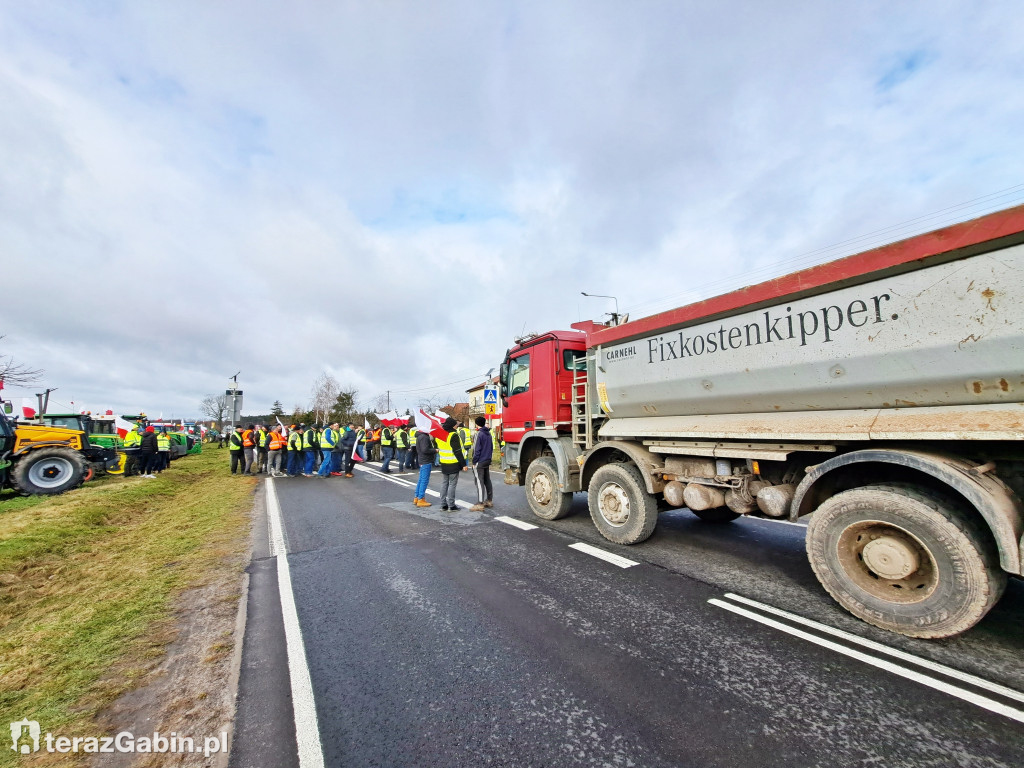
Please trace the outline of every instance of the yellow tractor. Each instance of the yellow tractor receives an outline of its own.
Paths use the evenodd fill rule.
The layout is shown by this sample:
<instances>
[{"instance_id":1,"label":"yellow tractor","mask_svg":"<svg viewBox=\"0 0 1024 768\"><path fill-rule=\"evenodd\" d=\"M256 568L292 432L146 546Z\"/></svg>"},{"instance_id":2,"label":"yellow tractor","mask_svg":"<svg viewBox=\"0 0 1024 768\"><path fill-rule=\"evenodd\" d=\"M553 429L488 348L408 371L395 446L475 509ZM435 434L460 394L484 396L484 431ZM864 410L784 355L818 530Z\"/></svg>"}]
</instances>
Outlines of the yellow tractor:
<instances>
[{"instance_id":1,"label":"yellow tractor","mask_svg":"<svg viewBox=\"0 0 1024 768\"><path fill-rule=\"evenodd\" d=\"M77 487L93 475L91 462L116 462L116 451L90 444L84 432L72 429L33 424L19 424L0 411L0 487L10 487L25 495L58 494Z\"/></svg>"}]
</instances>

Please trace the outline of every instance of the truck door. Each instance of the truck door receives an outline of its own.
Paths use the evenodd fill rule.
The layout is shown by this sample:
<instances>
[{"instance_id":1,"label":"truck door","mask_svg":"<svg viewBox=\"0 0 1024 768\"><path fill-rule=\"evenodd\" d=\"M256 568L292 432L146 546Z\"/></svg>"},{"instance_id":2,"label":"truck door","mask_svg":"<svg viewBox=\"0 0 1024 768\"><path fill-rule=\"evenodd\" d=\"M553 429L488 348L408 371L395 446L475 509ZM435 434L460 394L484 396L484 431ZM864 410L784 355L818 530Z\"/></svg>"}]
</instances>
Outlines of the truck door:
<instances>
[{"instance_id":1,"label":"truck door","mask_svg":"<svg viewBox=\"0 0 1024 768\"><path fill-rule=\"evenodd\" d=\"M506 441L518 443L524 432L534 428L534 391L531 387L531 357L528 351L510 358L504 371L503 383L507 404L503 405L502 419L503 427L503 435Z\"/></svg>"}]
</instances>

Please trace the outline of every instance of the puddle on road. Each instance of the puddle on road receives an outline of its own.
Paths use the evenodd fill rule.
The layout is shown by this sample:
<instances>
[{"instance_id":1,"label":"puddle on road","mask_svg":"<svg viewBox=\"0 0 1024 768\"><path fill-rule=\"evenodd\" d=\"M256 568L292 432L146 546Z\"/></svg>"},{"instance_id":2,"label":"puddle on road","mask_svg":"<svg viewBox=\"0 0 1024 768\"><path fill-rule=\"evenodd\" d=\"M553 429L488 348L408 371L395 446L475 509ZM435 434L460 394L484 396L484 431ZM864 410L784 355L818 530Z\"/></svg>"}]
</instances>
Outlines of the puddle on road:
<instances>
[{"instance_id":1,"label":"puddle on road","mask_svg":"<svg viewBox=\"0 0 1024 768\"><path fill-rule=\"evenodd\" d=\"M430 502L434 505L428 508L416 507L410 502L397 502L378 505L403 513L411 514L436 521L445 525L471 525L479 522L486 517L483 512L475 512L461 508L455 511L442 511L437 502Z\"/></svg>"}]
</instances>

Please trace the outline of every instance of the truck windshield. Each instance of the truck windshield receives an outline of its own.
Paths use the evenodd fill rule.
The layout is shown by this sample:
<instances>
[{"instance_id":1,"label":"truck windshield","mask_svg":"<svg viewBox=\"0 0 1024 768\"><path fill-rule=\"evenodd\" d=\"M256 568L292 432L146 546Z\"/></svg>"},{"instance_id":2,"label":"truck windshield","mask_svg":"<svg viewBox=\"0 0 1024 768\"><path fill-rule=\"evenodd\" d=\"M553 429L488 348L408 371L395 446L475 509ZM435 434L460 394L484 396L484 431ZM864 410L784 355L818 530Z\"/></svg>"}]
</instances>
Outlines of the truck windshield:
<instances>
[{"instance_id":1,"label":"truck windshield","mask_svg":"<svg viewBox=\"0 0 1024 768\"><path fill-rule=\"evenodd\" d=\"M509 386L509 394L514 395L526 392L529 388L529 372L530 358L529 354L524 354L511 360L509 366L509 372L508 376Z\"/></svg>"}]
</instances>

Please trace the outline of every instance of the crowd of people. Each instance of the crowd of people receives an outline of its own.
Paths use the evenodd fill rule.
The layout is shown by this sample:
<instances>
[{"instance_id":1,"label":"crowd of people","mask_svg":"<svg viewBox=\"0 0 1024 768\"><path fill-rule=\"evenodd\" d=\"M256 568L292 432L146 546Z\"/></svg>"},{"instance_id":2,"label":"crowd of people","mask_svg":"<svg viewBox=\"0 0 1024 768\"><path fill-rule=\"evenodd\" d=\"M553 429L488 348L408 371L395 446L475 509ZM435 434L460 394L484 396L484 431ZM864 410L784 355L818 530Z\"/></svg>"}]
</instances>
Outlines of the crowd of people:
<instances>
[{"instance_id":1,"label":"crowd of people","mask_svg":"<svg viewBox=\"0 0 1024 768\"><path fill-rule=\"evenodd\" d=\"M152 425L143 427L136 424L127 433L123 439L123 446L126 450L125 476L139 475L144 478L153 479L170 466L171 456L171 439L166 429L156 430Z\"/></svg>"},{"instance_id":2,"label":"crowd of people","mask_svg":"<svg viewBox=\"0 0 1024 768\"><path fill-rule=\"evenodd\" d=\"M393 427L384 425L375 429L348 424L272 426L253 424L236 427L226 440L230 455L231 474L279 477L335 477L352 478L355 464L364 461L380 462L382 474L417 470L419 475L413 502L418 507L432 506L425 497L431 471L436 466L441 473L441 511L456 510L455 492L461 472L473 470L478 502L471 508L476 512L493 506L493 489L490 476L490 467L498 441L482 416L475 419L475 431L450 417L443 422L439 432L433 435L417 429L413 423Z\"/></svg>"}]
</instances>

